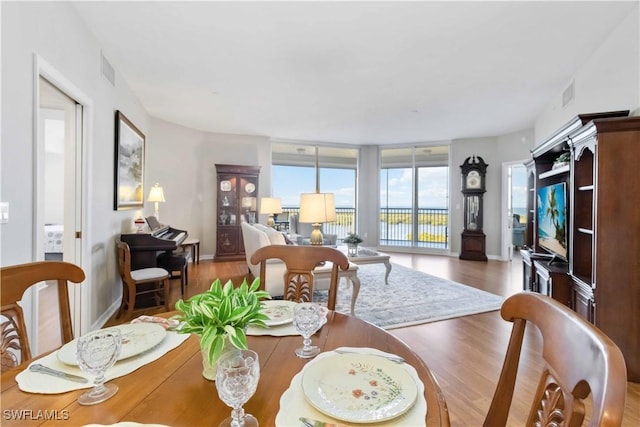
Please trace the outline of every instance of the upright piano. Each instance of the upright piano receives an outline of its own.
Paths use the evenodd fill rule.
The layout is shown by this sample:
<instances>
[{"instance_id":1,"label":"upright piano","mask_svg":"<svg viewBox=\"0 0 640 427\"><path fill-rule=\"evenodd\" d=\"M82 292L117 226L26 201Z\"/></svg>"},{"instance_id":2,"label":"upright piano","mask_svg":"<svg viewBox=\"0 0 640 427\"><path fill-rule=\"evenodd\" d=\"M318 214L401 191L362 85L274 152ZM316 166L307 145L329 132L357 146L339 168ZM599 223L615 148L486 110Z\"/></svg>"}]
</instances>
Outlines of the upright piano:
<instances>
[{"instance_id":1,"label":"upright piano","mask_svg":"<svg viewBox=\"0 0 640 427\"><path fill-rule=\"evenodd\" d=\"M135 270L143 268L157 267L157 260L158 252L172 252L177 249L188 236L187 231L173 228L169 226L161 225L155 217L148 217L147 222L151 231L150 233L134 233L121 235L121 240L129 245L131 254L131 268Z\"/></svg>"}]
</instances>

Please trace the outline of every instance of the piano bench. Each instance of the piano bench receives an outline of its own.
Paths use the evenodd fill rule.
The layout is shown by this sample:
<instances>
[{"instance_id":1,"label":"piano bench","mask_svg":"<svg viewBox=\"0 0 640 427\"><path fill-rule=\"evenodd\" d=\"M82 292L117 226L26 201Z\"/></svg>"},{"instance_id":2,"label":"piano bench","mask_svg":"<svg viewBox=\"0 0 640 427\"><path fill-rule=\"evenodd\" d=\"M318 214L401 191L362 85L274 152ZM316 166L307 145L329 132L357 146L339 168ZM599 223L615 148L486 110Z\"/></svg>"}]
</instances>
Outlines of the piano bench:
<instances>
[{"instance_id":1,"label":"piano bench","mask_svg":"<svg viewBox=\"0 0 640 427\"><path fill-rule=\"evenodd\" d=\"M199 259L200 251L199 247L200 245L199 239L190 237L186 238L180 246L185 252L188 247L190 252L193 264L199 263Z\"/></svg>"},{"instance_id":2,"label":"piano bench","mask_svg":"<svg viewBox=\"0 0 640 427\"><path fill-rule=\"evenodd\" d=\"M172 278L180 277L181 283L181 296L184 296L185 287L186 287L188 279L187 272L187 263L186 254L182 253L165 252L157 256L157 266L163 268L169 272ZM176 272L180 272L179 276L173 274Z\"/></svg>"}]
</instances>

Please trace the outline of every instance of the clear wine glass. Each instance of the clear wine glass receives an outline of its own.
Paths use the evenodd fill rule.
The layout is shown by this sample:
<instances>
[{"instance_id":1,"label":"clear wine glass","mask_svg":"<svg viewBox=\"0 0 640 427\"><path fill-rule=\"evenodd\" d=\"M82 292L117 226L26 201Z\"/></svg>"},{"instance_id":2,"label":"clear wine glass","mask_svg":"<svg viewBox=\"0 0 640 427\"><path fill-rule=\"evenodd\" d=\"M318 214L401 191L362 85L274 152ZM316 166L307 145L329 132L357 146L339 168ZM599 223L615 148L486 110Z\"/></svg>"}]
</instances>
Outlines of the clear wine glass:
<instances>
[{"instance_id":1,"label":"clear wine glass","mask_svg":"<svg viewBox=\"0 0 640 427\"><path fill-rule=\"evenodd\" d=\"M223 421L219 426L241 427L258 427L258 420L253 416L245 413L242 407L251 397L255 392L259 381L260 373L258 354L251 350L234 350L221 355L216 364L217 368L216 373L216 386L220 399L226 404L232 408L231 416Z\"/></svg>"},{"instance_id":2,"label":"clear wine glass","mask_svg":"<svg viewBox=\"0 0 640 427\"><path fill-rule=\"evenodd\" d=\"M320 353L320 349L316 346L311 345L312 341L310 337L319 329L326 316L326 309L318 304L312 303L297 303L293 309L293 323L296 329L303 337L303 346L295 350L296 355L302 358L311 358Z\"/></svg>"},{"instance_id":3,"label":"clear wine glass","mask_svg":"<svg viewBox=\"0 0 640 427\"><path fill-rule=\"evenodd\" d=\"M118 386L112 383L105 385L105 371L115 363L120 353L122 344L122 339L120 330L115 328L108 328L89 333L79 338L77 345L76 358L81 369L96 376L94 380L94 385L93 389L87 391L79 397L78 403L82 405L91 405L103 402L115 394L118 390Z\"/></svg>"}]
</instances>

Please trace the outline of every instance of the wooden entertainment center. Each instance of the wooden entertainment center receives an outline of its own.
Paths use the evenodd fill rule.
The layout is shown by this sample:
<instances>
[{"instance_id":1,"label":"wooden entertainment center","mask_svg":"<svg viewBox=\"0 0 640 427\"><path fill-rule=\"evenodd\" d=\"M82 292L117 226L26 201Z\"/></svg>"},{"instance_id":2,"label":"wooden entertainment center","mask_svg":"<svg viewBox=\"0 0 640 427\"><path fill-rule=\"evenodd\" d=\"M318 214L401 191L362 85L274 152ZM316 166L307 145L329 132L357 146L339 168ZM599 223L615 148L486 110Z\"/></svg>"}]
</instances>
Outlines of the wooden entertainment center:
<instances>
[{"instance_id":1,"label":"wooden entertainment center","mask_svg":"<svg viewBox=\"0 0 640 427\"><path fill-rule=\"evenodd\" d=\"M521 251L523 262L523 289L548 295L568 306L606 333L620 348L625 357L629 381L640 382L640 205L640 117L628 117L629 111L611 112L579 115L560 129L555 134L532 150L532 160L526 164L528 181L526 248Z\"/></svg>"}]
</instances>

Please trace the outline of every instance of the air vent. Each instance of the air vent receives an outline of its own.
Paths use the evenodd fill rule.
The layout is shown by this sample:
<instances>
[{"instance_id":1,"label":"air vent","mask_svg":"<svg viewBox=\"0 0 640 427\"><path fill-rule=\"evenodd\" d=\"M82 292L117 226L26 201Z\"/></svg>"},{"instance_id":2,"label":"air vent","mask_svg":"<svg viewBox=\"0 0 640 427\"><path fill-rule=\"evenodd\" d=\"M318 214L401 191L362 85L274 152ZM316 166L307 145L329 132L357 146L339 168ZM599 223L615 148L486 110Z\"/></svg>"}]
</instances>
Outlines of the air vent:
<instances>
[{"instance_id":1,"label":"air vent","mask_svg":"<svg viewBox=\"0 0 640 427\"><path fill-rule=\"evenodd\" d=\"M112 66L101 52L101 68L102 74L114 87L115 85L115 71L113 67Z\"/></svg>"},{"instance_id":2,"label":"air vent","mask_svg":"<svg viewBox=\"0 0 640 427\"><path fill-rule=\"evenodd\" d=\"M567 105L568 103L574 99L574 82L572 81L570 85L565 89L562 96L563 100L563 104L562 102L563 107Z\"/></svg>"}]
</instances>

